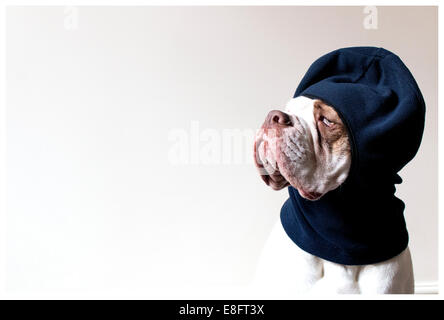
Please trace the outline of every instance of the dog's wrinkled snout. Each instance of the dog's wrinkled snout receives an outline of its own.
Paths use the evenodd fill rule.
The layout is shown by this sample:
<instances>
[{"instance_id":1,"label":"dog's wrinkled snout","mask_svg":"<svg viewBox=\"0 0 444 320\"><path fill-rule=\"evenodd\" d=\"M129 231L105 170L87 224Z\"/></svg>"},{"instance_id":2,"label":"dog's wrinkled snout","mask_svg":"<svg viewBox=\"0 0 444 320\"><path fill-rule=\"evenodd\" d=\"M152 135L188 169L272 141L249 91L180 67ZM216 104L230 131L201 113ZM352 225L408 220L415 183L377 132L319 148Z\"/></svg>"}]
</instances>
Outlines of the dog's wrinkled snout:
<instances>
[{"instance_id":1,"label":"dog's wrinkled snout","mask_svg":"<svg viewBox=\"0 0 444 320\"><path fill-rule=\"evenodd\" d=\"M267 117L266 122L270 125L277 125L275 124L286 126L290 126L291 124L291 120L289 115L281 111L277 110L274 110L270 111Z\"/></svg>"}]
</instances>

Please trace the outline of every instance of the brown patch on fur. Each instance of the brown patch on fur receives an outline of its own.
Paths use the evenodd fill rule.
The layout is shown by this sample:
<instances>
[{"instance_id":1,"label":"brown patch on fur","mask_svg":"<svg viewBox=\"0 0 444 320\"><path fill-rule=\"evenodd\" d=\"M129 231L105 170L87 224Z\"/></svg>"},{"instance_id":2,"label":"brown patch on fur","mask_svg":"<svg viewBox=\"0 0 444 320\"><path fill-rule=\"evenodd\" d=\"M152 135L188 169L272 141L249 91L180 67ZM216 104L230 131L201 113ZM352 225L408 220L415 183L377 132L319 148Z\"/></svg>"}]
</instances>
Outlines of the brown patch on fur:
<instances>
[{"instance_id":1,"label":"brown patch on fur","mask_svg":"<svg viewBox=\"0 0 444 320\"><path fill-rule=\"evenodd\" d=\"M320 100L316 100L314 103L314 115L320 136L320 143L336 154L350 154L350 147L347 130L341 119L335 109L329 105ZM324 117L325 118L332 123L330 126L325 125L323 122Z\"/></svg>"}]
</instances>

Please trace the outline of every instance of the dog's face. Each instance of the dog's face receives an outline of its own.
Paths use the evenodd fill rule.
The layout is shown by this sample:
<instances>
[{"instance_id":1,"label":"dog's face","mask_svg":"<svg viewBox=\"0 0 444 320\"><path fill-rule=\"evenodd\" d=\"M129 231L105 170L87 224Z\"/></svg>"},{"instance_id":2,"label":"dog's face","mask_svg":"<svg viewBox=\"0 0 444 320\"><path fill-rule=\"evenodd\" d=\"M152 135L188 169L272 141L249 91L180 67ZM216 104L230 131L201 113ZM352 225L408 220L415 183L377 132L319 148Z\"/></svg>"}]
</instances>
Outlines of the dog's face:
<instances>
[{"instance_id":1,"label":"dog's face","mask_svg":"<svg viewBox=\"0 0 444 320\"><path fill-rule=\"evenodd\" d=\"M309 200L316 200L343 183L347 177L351 163L350 145L346 128L337 113L333 108L322 101L305 97L297 97L288 103L284 112L274 110L269 113L257 135L254 146L255 162L265 183L274 189L278 190L290 185L297 189L301 196Z\"/></svg>"}]
</instances>

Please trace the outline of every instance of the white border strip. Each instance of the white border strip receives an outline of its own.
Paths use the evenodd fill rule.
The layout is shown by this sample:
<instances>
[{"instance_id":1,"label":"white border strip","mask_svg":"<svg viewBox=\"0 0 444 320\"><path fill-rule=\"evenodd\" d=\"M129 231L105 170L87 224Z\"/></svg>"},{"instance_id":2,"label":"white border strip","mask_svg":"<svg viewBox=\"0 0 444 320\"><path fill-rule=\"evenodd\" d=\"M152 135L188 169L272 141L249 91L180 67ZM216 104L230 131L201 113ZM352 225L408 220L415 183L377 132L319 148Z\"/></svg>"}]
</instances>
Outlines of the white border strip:
<instances>
[{"instance_id":1,"label":"white border strip","mask_svg":"<svg viewBox=\"0 0 444 320\"><path fill-rule=\"evenodd\" d=\"M344 0L331 2L331 0L274 0L276 1L268 0L129 0L125 1L119 0L61 0L42 0L38 1L32 0L5 0L3 4L13 6L65 6L69 5L74 6L148 6L202 6L273 6L286 5L309 6L365 6L369 5L388 6L438 6L440 1L438 0L409 1L389 0L373 0L369 2L368 0Z\"/></svg>"},{"instance_id":2,"label":"white border strip","mask_svg":"<svg viewBox=\"0 0 444 320\"><path fill-rule=\"evenodd\" d=\"M438 282L423 282L415 284L415 294L439 294L439 287Z\"/></svg>"},{"instance_id":3,"label":"white border strip","mask_svg":"<svg viewBox=\"0 0 444 320\"><path fill-rule=\"evenodd\" d=\"M3 70L0 74L0 261L0 297L4 296L4 292L6 285L6 252L7 248L6 244L7 234L7 225L6 216L7 206L6 201L7 197L6 195L7 191L6 186L6 167L6 131L6 74L6 7L1 4L0 9L0 70Z\"/></svg>"}]
</instances>

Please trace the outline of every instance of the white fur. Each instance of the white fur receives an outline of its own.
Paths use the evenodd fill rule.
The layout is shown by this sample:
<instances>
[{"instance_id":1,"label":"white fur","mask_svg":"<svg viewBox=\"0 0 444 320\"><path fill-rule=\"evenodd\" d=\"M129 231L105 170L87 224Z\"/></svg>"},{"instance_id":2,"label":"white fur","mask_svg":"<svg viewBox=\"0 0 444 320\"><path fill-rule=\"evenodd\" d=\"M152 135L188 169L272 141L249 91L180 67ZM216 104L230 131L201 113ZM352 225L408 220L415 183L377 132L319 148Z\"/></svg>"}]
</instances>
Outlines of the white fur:
<instances>
[{"instance_id":1,"label":"white fur","mask_svg":"<svg viewBox=\"0 0 444 320\"><path fill-rule=\"evenodd\" d=\"M255 276L254 287L256 291L271 292L287 292L291 294L395 294L408 294L413 293L414 289L413 271L410 253L408 248L398 255L386 261L375 264L356 266L350 266L333 263L310 254L300 249L286 234L279 221L274 227L269 237L262 253Z\"/></svg>"}]
</instances>

